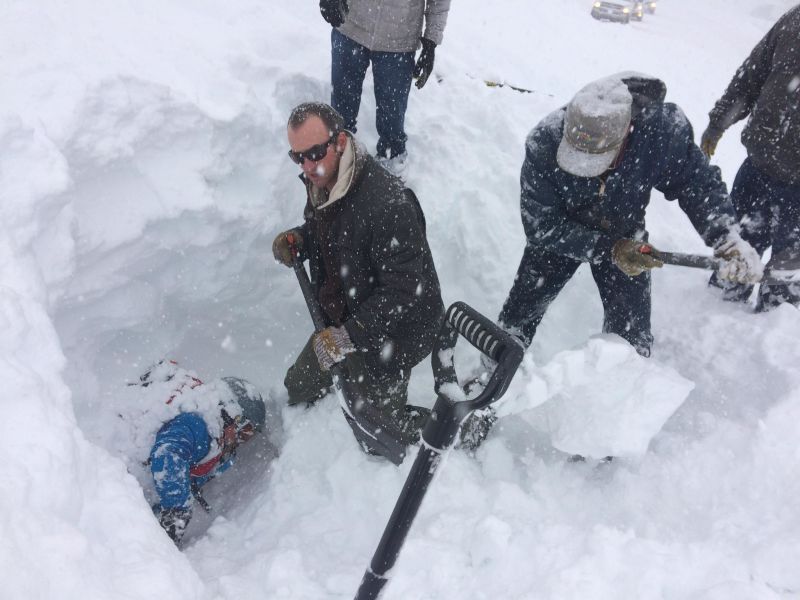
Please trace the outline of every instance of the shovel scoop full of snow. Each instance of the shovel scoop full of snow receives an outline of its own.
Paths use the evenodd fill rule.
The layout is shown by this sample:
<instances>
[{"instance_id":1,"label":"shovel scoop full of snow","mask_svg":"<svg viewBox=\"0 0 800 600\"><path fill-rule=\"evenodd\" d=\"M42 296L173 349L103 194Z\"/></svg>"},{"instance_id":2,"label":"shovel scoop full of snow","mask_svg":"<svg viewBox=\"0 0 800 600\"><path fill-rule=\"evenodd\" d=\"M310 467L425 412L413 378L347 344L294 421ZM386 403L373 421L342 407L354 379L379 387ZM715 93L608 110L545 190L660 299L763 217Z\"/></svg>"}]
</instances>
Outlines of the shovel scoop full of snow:
<instances>
[{"instance_id":1,"label":"shovel scoop full of snow","mask_svg":"<svg viewBox=\"0 0 800 600\"><path fill-rule=\"evenodd\" d=\"M628 343L614 335L603 335L589 341L585 348L560 353L537 373L544 380L548 391L548 400L522 417L550 435L552 445L565 453L598 459L609 456L622 457L639 457L646 453L649 443L694 388L694 383L681 376L673 369L641 356Z\"/></svg>"}]
</instances>

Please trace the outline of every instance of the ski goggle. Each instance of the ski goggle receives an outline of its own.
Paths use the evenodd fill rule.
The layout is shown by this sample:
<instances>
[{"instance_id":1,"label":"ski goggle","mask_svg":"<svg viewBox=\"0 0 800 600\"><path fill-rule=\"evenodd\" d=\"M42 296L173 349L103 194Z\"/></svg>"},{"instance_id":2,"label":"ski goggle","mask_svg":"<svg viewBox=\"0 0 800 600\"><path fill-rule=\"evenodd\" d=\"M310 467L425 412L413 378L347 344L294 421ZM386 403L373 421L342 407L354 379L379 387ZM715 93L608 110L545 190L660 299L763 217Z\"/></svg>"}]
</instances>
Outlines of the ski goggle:
<instances>
[{"instance_id":1,"label":"ski goggle","mask_svg":"<svg viewBox=\"0 0 800 600\"><path fill-rule=\"evenodd\" d=\"M220 445L224 448L230 450L234 450L240 442L245 442L251 439L256 433L255 427L250 421L244 420L243 416L230 417L224 409L220 412L223 420L223 433L220 440Z\"/></svg>"},{"instance_id":2,"label":"ski goggle","mask_svg":"<svg viewBox=\"0 0 800 600\"><path fill-rule=\"evenodd\" d=\"M298 152L291 150L287 152L292 161L301 166L306 159L316 162L322 160L326 155L329 147L335 140L337 135L335 132L327 141L313 146L305 150Z\"/></svg>"}]
</instances>

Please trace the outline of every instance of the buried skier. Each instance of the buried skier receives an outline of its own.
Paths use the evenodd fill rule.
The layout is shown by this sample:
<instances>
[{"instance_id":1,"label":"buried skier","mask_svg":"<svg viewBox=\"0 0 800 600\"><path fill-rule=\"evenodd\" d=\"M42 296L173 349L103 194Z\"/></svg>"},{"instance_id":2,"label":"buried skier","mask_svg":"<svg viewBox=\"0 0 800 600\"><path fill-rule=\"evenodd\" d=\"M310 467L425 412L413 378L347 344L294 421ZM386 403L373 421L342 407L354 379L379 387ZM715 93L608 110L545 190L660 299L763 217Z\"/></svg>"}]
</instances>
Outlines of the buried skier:
<instances>
[{"instance_id":1,"label":"buried skier","mask_svg":"<svg viewBox=\"0 0 800 600\"><path fill-rule=\"evenodd\" d=\"M292 266L296 250L300 259L309 261L314 294L328 327L312 335L285 376L289 405L309 404L325 396L333 384L330 367L344 360L349 381L363 390L363 395L402 429L411 432L418 430L427 416L427 410L406 406L410 370L430 353L443 318L443 304L437 275L426 236L424 215L415 194L376 162L345 128L342 116L325 103L302 103L292 111L287 128L290 158L303 169L300 177L306 189L305 223L278 235L273 242L274 259L287 266Z\"/></svg>"},{"instance_id":2,"label":"buried skier","mask_svg":"<svg viewBox=\"0 0 800 600\"><path fill-rule=\"evenodd\" d=\"M186 528L192 516L195 500L208 510L200 490L207 482L232 466L239 446L264 430L266 419L266 407L261 395L253 385L244 380L232 377L203 382L192 372L182 368L175 361L163 360L152 367L135 383L129 384L129 390L133 389L140 409L135 417L138 434L152 440L148 463L158 501L152 508L160 524L173 541L180 546ZM135 410L130 410L125 420L130 420Z\"/></svg>"}]
</instances>

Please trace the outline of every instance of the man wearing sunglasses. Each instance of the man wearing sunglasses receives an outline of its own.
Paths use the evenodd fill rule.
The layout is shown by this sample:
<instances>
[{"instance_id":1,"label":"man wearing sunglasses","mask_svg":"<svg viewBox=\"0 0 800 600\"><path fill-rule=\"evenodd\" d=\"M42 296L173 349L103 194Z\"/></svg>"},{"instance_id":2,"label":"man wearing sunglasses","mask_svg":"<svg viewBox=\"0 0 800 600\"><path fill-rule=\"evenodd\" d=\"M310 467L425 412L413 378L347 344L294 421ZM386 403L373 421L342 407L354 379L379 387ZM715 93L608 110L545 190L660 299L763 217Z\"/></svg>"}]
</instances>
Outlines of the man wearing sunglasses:
<instances>
[{"instance_id":1,"label":"man wearing sunglasses","mask_svg":"<svg viewBox=\"0 0 800 600\"><path fill-rule=\"evenodd\" d=\"M529 345L547 308L583 262L589 264L604 306L604 332L619 334L643 356L649 356L653 339L650 327L650 269L662 266L655 249L648 242L644 216L654 187L669 200L677 200L698 233L722 261L718 276L732 281L751 282L759 279L762 272L759 259L753 248L739 236L727 190L716 167L712 167L693 139L692 127L678 105L664 102L666 87L660 79L628 72L598 80L581 89L568 105L547 116L528 136L521 176L521 211L527 242L516 277L498 320Z\"/></svg>"},{"instance_id":2,"label":"man wearing sunglasses","mask_svg":"<svg viewBox=\"0 0 800 600\"><path fill-rule=\"evenodd\" d=\"M345 130L343 117L326 103L304 103L292 110L287 129L291 159L301 166L306 199L303 224L278 235L272 245L276 261L291 267L295 250L301 260L308 260L315 294L329 326L320 333L312 335L284 379L291 404L310 403L324 396L332 384L329 368L343 359L351 380L362 386L366 397L403 427L409 422L406 404L410 370L430 353L444 313L438 279L426 236L424 215L415 194L385 169Z\"/></svg>"},{"instance_id":3,"label":"man wearing sunglasses","mask_svg":"<svg viewBox=\"0 0 800 600\"><path fill-rule=\"evenodd\" d=\"M149 458L139 457L149 468L154 492L158 499L153 510L164 530L176 544L180 545L196 501L206 510L210 510L200 491L206 483L232 466L239 446L264 430L266 423L266 407L261 395L253 385L242 379L230 377L203 382L196 374L181 367L175 361L161 360L146 371L138 381L127 386L127 396L119 414L130 427L136 452L149 451Z\"/></svg>"},{"instance_id":4,"label":"man wearing sunglasses","mask_svg":"<svg viewBox=\"0 0 800 600\"><path fill-rule=\"evenodd\" d=\"M355 133L365 75L368 67L372 67L376 105L376 126L378 134L377 155L383 166L400 175L404 169L407 155L404 122L412 78L416 78L416 87L422 89L432 72L436 45L441 45L451 0L320 0L320 8L323 18L332 25L331 40L332 61L331 72L332 85L331 104L345 118L345 129ZM415 62L415 52L420 46L421 51Z\"/></svg>"}]
</instances>

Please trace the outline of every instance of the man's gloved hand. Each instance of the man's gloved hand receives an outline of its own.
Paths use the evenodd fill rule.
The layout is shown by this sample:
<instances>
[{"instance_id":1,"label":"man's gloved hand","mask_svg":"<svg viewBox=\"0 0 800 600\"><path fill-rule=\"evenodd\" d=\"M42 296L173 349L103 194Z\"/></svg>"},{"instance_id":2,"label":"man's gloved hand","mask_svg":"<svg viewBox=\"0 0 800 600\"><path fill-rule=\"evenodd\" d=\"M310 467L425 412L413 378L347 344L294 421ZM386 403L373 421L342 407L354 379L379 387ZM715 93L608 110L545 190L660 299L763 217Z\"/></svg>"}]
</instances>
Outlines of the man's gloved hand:
<instances>
[{"instance_id":1,"label":"man's gloved hand","mask_svg":"<svg viewBox=\"0 0 800 600\"><path fill-rule=\"evenodd\" d=\"M297 230L289 230L281 233L274 239L272 247L273 255L276 261L286 266L291 267L293 263L292 244L298 253L302 251L303 241L302 237ZM290 236L293 242L290 243Z\"/></svg>"},{"instance_id":2,"label":"man's gloved hand","mask_svg":"<svg viewBox=\"0 0 800 600\"><path fill-rule=\"evenodd\" d=\"M648 243L631 239L621 239L616 242L612 248L612 261L620 270L630 277L634 277L639 275L645 271L654 268L663 266L663 262L653 256L657 251Z\"/></svg>"},{"instance_id":3,"label":"man's gloved hand","mask_svg":"<svg viewBox=\"0 0 800 600\"><path fill-rule=\"evenodd\" d=\"M764 270L760 257L754 248L747 242L741 238L738 232L732 231L720 243L715 246L714 255L720 261L717 270L717 278L737 283L752 284L756 283L762 279Z\"/></svg>"},{"instance_id":4,"label":"man's gloved hand","mask_svg":"<svg viewBox=\"0 0 800 600\"><path fill-rule=\"evenodd\" d=\"M347 0L320 0L320 11L324 19L334 28L338 27L344 23L345 17L349 10Z\"/></svg>"},{"instance_id":5,"label":"man's gloved hand","mask_svg":"<svg viewBox=\"0 0 800 600\"><path fill-rule=\"evenodd\" d=\"M191 518L192 512L190 508L172 507L174 508L160 509L159 518L159 523L169 536L176 544L180 544L188 524Z\"/></svg>"},{"instance_id":6,"label":"man's gloved hand","mask_svg":"<svg viewBox=\"0 0 800 600\"><path fill-rule=\"evenodd\" d=\"M721 130L711 126L709 126L702 134L700 146L705 155L710 158L714 154L716 147L724 132Z\"/></svg>"},{"instance_id":7,"label":"man's gloved hand","mask_svg":"<svg viewBox=\"0 0 800 600\"><path fill-rule=\"evenodd\" d=\"M417 79L415 86L420 89L424 86L433 70L436 44L432 41L421 37L422 49L415 65L413 73L413 77Z\"/></svg>"},{"instance_id":8,"label":"man's gloved hand","mask_svg":"<svg viewBox=\"0 0 800 600\"><path fill-rule=\"evenodd\" d=\"M313 344L315 353L321 367L324 371L328 371L335 364L343 360L347 354L354 352L355 348L345 328L332 326L324 329L315 335Z\"/></svg>"}]
</instances>

